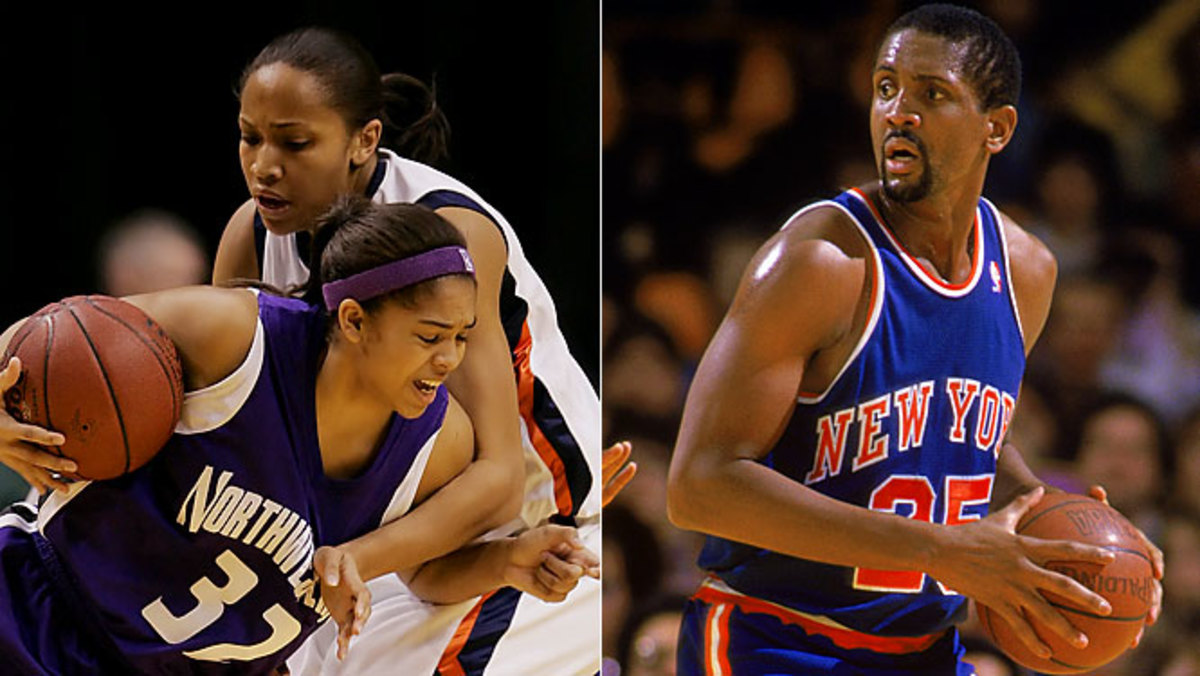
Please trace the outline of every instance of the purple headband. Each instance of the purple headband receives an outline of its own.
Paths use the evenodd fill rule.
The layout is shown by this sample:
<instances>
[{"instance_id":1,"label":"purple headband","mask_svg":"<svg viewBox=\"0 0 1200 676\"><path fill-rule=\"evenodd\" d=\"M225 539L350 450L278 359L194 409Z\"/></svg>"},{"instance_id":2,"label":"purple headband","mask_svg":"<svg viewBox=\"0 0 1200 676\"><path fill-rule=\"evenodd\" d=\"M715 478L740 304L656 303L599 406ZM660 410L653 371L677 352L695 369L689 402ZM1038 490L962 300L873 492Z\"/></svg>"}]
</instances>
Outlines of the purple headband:
<instances>
[{"instance_id":1,"label":"purple headband","mask_svg":"<svg viewBox=\"0 0 1200 676\"><path fill-rule=\"evenodd\" d=\"M447 246L395 261L323 285L322 290L327 309L331 312L336 311L341 301L350 298L362 301L430 279L444 275L465 273L474 276L474 264L465 248L457 246Z\"/></svg>"}]
</instances>

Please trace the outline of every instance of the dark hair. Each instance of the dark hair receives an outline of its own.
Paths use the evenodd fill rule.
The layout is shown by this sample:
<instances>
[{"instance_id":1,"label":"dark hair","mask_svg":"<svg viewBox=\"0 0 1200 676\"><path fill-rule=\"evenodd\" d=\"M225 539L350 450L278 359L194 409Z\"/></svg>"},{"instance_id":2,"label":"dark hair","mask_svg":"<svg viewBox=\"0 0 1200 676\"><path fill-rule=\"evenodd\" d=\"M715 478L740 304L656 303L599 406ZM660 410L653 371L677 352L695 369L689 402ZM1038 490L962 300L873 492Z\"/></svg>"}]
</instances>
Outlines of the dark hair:
<instances>
[{"instance_id":1,"label":"dark hair","mask_svg":"<svg viewBox=\"0 0 1200 676\"><path fill-rule=\"evenodd\" d=\"M983 110L990 110L1005 105L1017 105L1021 87L1021 63L1016 47L995 22L975 10L947 4L930 4L921 6L899 17L887 30L885 37L910 28L920 32L937 36L966 47L961 66L973 85Z\"/></svg>"},{"instance_id":2,"label":"dark hair","mask_svg":"<svg viewBox=\"0 0 1200 676\"><path fill-rule=\"evenodd\" d=\"M327 28L309 27L298 29L276 38L265 47L243 71L238 84L239 96L252 75L261 68L276 63L282 63L311 74L321 83L331 107L339 112L350 129L357 129L378 118L383 124L382 145L405 157L429 164L436 164L448 156L449 123L436 102L435 91L416 78L402 73L389 73L381 76L375 60L358 41L346 34Z\"/></svg>"},{"instance_id":3,"label":"dark hair","mask_svg":"<svg viewBox=\"0 0 1200 676\"><path fill-rule=\"evenodd\" d=\"M392 262L445 246L466 246L464 239L457 229L432 210L420 205L404 203L375 204L360 195L340 196L318 220L309 259L310 278L302 293L305 300L323 307L322 285ZM371 312L386 301L397 301L412 308L440 277L435 277L362 302L364 310Z\"/></svg>"}]
</instances>

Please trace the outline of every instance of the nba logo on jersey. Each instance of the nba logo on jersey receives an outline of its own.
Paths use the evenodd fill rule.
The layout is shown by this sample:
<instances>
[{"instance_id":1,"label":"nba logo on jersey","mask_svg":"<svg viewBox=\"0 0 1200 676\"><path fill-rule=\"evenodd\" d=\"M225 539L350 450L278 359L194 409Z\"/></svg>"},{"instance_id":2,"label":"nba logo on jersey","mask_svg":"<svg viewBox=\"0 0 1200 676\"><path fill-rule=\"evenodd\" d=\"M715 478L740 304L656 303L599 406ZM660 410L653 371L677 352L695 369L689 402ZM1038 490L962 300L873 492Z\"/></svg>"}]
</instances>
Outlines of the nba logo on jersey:
<instances>
[{"instance_id":1,"label":"nba logo on jersey","mask_svg":"<svg viewBox=\"0 0 1200 676\"><path fill-rule=\"evenodd\" d=\"M990 266L990 274L992 282L992 291L999 294L1002 290L1001 275L997 261L992 260Z\"/></svg>"}]
</instances>

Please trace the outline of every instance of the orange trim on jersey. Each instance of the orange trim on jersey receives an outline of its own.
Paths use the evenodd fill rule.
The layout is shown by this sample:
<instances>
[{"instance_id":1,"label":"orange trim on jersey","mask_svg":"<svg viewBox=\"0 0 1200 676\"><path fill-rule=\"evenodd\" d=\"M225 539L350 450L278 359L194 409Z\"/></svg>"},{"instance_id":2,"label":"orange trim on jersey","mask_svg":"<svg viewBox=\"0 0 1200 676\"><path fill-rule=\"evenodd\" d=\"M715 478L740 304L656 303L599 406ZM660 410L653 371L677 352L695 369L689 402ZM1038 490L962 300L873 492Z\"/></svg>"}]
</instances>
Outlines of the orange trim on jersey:
<instances>
[{"instance_id":1,"label":"orange trim on jersey","mask_svg":"<svg viewBox=\"0 0 1200 676\"><path fill-rule=\"evenodd\" d=\"M975 239L975 245L972 249L971 274L962 282L955 284L948 283L923 268L913 254L909 252L884 219L872 200L858 187L853 187L849 189L858 195L870 210L878 223L888 236L891 241L912 264L923 270L929 281L944 289L951 291L960 291L968 287L980 276L982 261L979 255L982 241L982 228L977 209L974 217L972 233Z\"/></svg>"},{"instance_id":2,"label":"orange trim on jersey","mask_svg":"<svg viewBox=\"0 0 1200 676\"><path fill-rule=\"evenodd\" d=\"M497 590L493 590L482 596L458 625L453 636L443 654L437 668L437 676L466 676L466 672L460 662L459 657L469 638L484 604Z\"/></svg>"},{"instance_id":3,"label":"orange trim on jersey","mask_svg":"<svg viewBox=\"0 0 1200 676\"><path fill-rule=\"evenodd\" d=\"M711 604L729 604L737 607L744 612L770 615L787 624L798 626L807 633L826 637L841 649L864 649L887 654L908 654L926 650L943 637L944 633L913 637L890 637L867 634L838 625L829 620L805 614L765 600L715 588L704 583L693 597ZM727 633L727 619L724 633Z\"/></svg>"},{"instance_id":4,"label":"orange trim on jersey","mask_svg":"<svg viewBox=\"0 0 1200 676\"><path fill-rule=\"evenodd\" d=\"M723 647L719 645L714 645L714 641L719 641L720 635L715 636L711 628L716 615L720 611L720 606L716 604L711 604L705 617L704 623L703 646L703 656L702 660L705 676L713 676L720 667L714 668L711 658L714 654L714 651Z\"/></svg>"},{"instance_id":5,"label":"orange trim on jersey","mask_svg":"<svg viewBox=\"0 0 1200 676\"><path fill-rule=\"evenodd\" d=\"M532 342L528 322L523 322L521 336L516 347L513 351L514 371L516 378L519 412L525 423L532 445L553 476L555 500L559 515L568 516L573 513L573 502L568 483L564 464L557 452L538 425L533 413L534 403L534 378L530 365L530 353Z\"/></svg>"}]
</instances>

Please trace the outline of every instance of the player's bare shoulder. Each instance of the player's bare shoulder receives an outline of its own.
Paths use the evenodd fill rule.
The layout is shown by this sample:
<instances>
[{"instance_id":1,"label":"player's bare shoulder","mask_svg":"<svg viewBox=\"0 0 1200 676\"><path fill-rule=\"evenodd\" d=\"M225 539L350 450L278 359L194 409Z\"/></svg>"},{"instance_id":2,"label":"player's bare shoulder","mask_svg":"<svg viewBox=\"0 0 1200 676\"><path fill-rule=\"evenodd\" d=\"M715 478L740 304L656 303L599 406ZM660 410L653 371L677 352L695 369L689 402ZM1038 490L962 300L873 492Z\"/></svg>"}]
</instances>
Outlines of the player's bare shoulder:
<instances>
[{"instance_id":1,"label":"player's bare shoulder","mask_svg":"<svg viewBox=\"0 0 1200 676\"><path fill-rule=\"evenodd\" d=\"M1027 353L1040 335L1048 315L1057 276L1057 261L1045 244L1018 224L1007 214L999 211L1008 249L1013 288L1017 302Z\"/></svg>"},{"instance_id":2,"label":"player's bare shoulder","mask_svg":"<svg viewBox=\"0 0 1200 676\"><path fill-rule=\"evenodd\" d=\"M220 240L213 270L213 283L220 283L235 279L257 279L259 275L259 264L257 252L255 248L254 219L256 208L254 200L250 199L241 205L234 213L227 224Z\"/></svg>"},{"instance_id":3,"label":"player's bare shoulder","mask_svg":"<svg viewBox=\"0 0 1200 676\"><path fill-rule=\"evenodd\" d=\"M729 314L731 318L769 316L771 325L786 333L789 324L802 331L816 349L822 349L840 341L853 329L869 272L869 246L859 233L851 217L831 202L818 202L797 212L758 251L747 266Z\"/></svg>"},{"instance_id":4,"label":"player's bare shoulder","mask_svg":"<svg viewBox=\"0 0 1200 676\"><path fill-rule=\"evenodd\" d=\"M753 284L818 284L838 286L862 281L865 262L869 249L850 217L831 202L817 202L797 212L757 252L746 272L744 283Z\"/></svg>"}]
</instances>

